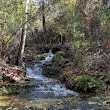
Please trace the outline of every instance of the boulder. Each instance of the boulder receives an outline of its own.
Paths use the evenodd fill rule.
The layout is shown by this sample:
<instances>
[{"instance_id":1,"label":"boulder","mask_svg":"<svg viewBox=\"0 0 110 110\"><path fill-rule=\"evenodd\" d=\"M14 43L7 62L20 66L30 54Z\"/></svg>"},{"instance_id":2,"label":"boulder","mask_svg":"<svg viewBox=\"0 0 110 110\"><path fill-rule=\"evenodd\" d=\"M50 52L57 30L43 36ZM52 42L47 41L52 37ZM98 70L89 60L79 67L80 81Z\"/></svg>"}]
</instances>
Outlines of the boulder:
<instances>
[{"instance_id":1,"label":"boulder","mask_svg":"<svg viewBox=\"0 0 110 110\"><path fill-rule=\"evenodd\" d=\"M55 66L56 65L49 64L47 64L43 66L43 70L46 71L42 73L46 76L53 77L58 77L60 73L60 68Z\"/></svg>"}]
</instances>

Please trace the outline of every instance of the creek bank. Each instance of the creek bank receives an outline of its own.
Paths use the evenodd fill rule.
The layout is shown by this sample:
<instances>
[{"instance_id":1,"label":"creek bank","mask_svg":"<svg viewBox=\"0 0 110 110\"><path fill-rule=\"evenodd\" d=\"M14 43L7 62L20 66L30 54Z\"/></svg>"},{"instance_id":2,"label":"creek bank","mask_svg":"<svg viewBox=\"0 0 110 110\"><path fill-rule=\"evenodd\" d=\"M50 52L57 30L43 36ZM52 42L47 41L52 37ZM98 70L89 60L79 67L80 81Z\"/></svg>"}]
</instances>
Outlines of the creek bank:
<instances>
[{"instance_id":1,"label":"creek bank","mask_svg":"<svg viewBox=\"0 0 110 110\"><path fill-rule=\"evenodd\" d=\"M60 51L58 52L57 52L52 61L51 64L45 64L43 67L43 68L45 72L43 74L47 76L54 77L55 77L59 78L61 82L65 84L66 87L72 90L74 90L80 92L84 92L88 93L93 92L98 92L102 91L105 92L105 91L109 93L110 91L110 74L106 71L104 70L105 68L101 68L101 67L106 66L102 64L104 63L95 64L98 62L93 63L91 67L92 67L91 71L90 69L80 66L75 65L74 62L73 62L68 58L64 56L67 52L65 53L64 51ZM99 70L101 69L101 70L102 71L102 69L103 69L104 72L96 71L95 69L97 68ZM88 69L88 71L86 70Z\"/></svg>"},{"instance_id":2,"label":"creek bank","mask_svg":"<svg viewBox=\"0 0 110 110\"><path fill-rule=\"evenodd\" d=\"M25 55L24 59L23 59L26 64L34 64L38 61L40 60L44 60L45 58L46 57L42 56L42 54L47 53L51 50L54 55L56 52L61 50L62 51L66 51L64 52L66 53L67 49L68 50L67 46L59 44L55 44L51 45L47 44L48 45L39 45L33 44L35 45L26 45L25 53L24 57ZM70 56L67 54L69 53L66 54L65 55L65 57L66 57Z\"/></svg>"},{"instance_id":3,"label":"creek bank","mask_svg":"<svg viewBox=\"0 0 110 110\"><path fill-rule=\"evenodd\" d=\"M96 110L109 110L109 108L110 96L106 96L102 95L101 96L97 96L91 97L82 96L81 98L77 97L68 97L60 99L61 98L55 99L57 98L53 99L46 99L34 101L31 102L29 98L25 99L20 99L20 97L18 96L0 96L0 103L1 105L2 103L2 107L0 104L0 107L2 110L78 110L76 109L85 110L93 109ZM7 103L7 107L6 105ZM11 107L10 105L11 103Z\"/></svg>"},{"instance_id":4,"label":"creek bank","mask_svg":"<svg viewBox=\"0 0 110 110\"><path fill-rule=\"evenodd\" d=\"M67 88L80 92L97 92L98 90L103 91L107 90L109 93L110 89L110 84L109 59L107 59L108 57L101 55L99 55L103 57L99 59L97 59L95 58L95 54L90 56L89 53L91 52L85 52L85 53L82 60L81 58L83 57L78 56L74 58L73 55L73 54L68 46L64 45L60 46L58 45L48 46L50 45L42 46L38 46L36 45L32 48L28 46L30 49L26 49L27 51L26 53L28 57L27 56L25 61L28 63L35 63L40 60L42 60L45 58L41 55L37 55L47 52L49 52L49 50L53 50L51 51L56 54L53 59L51 63L43 65L43 74L46 76L59 78L61 81L61 82L65 84ZM104 57L105 59L103 59ZM89 62L90 61L92 62Z\"/></svg>"},{"instance_id":5,"label":"creek bank","mask_svg":"<svg viewBox=\"0 0 110 110\"><path fill-rule=\"evenodd\" d=\"M103 98L101 94L100 98L98 95L94 97L92 94L91 94L84 96L81 94L77 96L69 96L68 94L65 98L65 91L66 90L59 86L57 86L61 84L62 85L59 81L59 83L53 78L43 77L43 75L39 73L42 72L40 68L43 68L41 67L40 67L43 63L42 61L40 66L38 61L38 64L31 66L31 65L28 67L26 67L31 69L28 69L32 71L30 71L30 76L37 79L30 79L33 81L31 81L25 85L19 87L19 84L18 87L15 85L15 91L17 88L17 93L20 93L18 94L12 94L0 96L0 108L2 109L6 109L10 110L14 109L18 110L22 109L31 110L52 110L56 109L57 110L66 110L79 109L83 110L94 109L94 110L101 109L109 109L109 96L103 96ZM67 66L73 66L73 62L71 62L67 59L61 58L63 57L59 56L64 54L63 52L59 52L55 57L52 62L53 62L56 64L59 63L59 67L60 66L65 69L64 64ZM52 90L57 96L57 97L52 94L53 95L47 94ZM62 92L64 93L58 97L58 90L61 94ZM13 85L8 85L6 86L10 88ZM57 63L54 62L57 58ZM90 95L91 95L93 96L91 98ZM60 59L60 63L58 62ZM29 71L27 72L29 75ZM46 55L48 56L47 53ZM14 89L14 84L13 87ZM52 96L51 98L49 97Z\"/></svg>"},{"instance_id":6,"label":"creek bank","mask_svg":"<svg viewBox=\"0 0 110 110\"><path fill-rule=\"evenodd\" d=\"M16 91L18 87L19 86L23 84L28 81L29 81L29 79L26 75L26 72L21 68L13 65L13 66L6 63L4 60L0 59L0 86L1 84L0 89L0 94L4 94L7 93L5 94L16 92Z\"/></svg>"}]
</instances>

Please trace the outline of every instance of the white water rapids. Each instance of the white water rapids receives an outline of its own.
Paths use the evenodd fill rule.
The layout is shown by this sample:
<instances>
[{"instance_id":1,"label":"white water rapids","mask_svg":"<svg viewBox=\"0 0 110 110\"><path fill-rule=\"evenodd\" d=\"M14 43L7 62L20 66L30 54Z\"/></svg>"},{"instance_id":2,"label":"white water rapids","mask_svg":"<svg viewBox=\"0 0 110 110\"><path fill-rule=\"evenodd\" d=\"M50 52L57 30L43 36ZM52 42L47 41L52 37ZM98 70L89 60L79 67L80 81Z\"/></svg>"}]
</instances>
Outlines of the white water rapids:
<instances>
[{"instance_id":1,"label":"white water rapids","mask_svg":"<svg viewBox=\"0 0 110 110\"><path fill-rule=\"evenodd\" d=\"M47 98L58 97L74 95L78 95L77 93L68 89L63 85L56 79L43 76L42 73L43 70L42 69L43 64L45 64L49 62L51 62L52 58L53 58L54 54L53 55L51 52L47 53L43 54L44 58L45 56L45 60L41 60L41 61L34 65L30 65L27 69L28 76L31 78L35 79L34 83L38 84L37 85L36 89L31 94L30 92L30 96L34 96L35 97L36 95L36 98Z\"/></svg>"}]
</instances>

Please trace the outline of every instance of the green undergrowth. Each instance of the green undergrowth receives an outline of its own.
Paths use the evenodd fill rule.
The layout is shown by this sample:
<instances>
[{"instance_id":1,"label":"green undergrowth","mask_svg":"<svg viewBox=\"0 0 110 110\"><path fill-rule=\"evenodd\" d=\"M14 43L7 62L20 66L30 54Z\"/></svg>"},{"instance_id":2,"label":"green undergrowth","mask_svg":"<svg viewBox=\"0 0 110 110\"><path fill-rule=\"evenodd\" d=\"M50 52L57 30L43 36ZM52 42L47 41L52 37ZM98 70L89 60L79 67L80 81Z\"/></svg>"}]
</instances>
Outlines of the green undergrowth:
<instances>
[{"instance_id":1,"label":"green undergrowth","mask_svg":"<svg viewBox=\"0 0 110 110\"><path fill-rule=\"evenodd\" d=\"M82 92L95 92L99 90L105 90L106 84L107 83L103 80L99 78L101 77L98 78L94 77L93 76L84 74L84 75L79 76L79 77L76 82L75 86L75 90Z\"/></svg>"},{"instance_id":2,"label":"green undergrowth","mask_svg":"<svg viewBox=\"0 0 110 110\"><path fill-rule=\"evenodd\" d=\"M58 51L55 55L53 59L53 61L56 65L57 64L63 59L62 52L60 51Z\"/></svg>"},{"instance_id":3,"label":"green undergrowth","mask_svg":"<svg viewBox=\"0 0 110 110\"><path fill-rule=\"evenodd\" d=\"M18 89L20 88L20 85L13 84L11 85L3 85L0 89L0 95L13 94L18 93Z\"/></svg>"}]
</instances>

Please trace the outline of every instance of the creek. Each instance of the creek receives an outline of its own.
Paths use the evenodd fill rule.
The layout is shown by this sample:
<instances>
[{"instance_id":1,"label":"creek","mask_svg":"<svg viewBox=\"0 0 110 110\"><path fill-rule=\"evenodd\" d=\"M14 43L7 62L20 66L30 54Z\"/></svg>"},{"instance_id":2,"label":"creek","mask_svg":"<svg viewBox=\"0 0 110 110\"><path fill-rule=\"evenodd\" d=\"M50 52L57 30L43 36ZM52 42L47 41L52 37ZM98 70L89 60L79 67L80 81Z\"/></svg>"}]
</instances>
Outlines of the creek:
<instances>
[{"instance_id":1,"label":"creek","mask_svg":"<svg viewBox=\"0 0 110 110\"><path fill-rule=\"evenodd\" d=\"M28 65L26 71L27 69L27 74L31 79L29 83L24 86L19 90L18 90L20 94L16 94L6 95L0 96L0 110L109 110L110 108L110 96L105 94L97 95L90 94L88 95L80 94L74 91L72 91L68 89L62 84L61 84L59 80L55 78L50 78L43 75L43 71L44 72L42 68L43 64L50 63L54 55L51 52L43 54L44 58L45 56L45 60L42 60L32 65Z\"/></svg>"}]
</instances>

